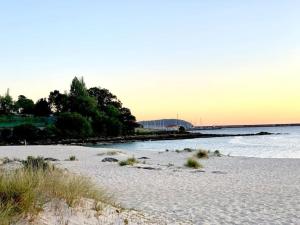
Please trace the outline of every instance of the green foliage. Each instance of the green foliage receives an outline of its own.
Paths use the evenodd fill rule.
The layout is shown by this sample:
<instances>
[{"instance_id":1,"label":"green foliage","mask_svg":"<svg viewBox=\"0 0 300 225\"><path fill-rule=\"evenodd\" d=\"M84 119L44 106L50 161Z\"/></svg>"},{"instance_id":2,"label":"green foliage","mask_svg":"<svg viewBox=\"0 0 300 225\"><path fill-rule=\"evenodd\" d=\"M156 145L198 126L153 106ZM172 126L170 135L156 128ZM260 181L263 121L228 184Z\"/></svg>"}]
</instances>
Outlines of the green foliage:
<instances>
[{"instance_id":1,"label":"green foliage","mask_svg":"<svg viewBox=\"0 0 300 225\"><path fill-rule=\"evenodd\" d=\"M95 98L96 99L99 110L104 111L106 112L109 105L113 106L117 108L121 108L122 106L122 104L115 95L113 95L109 90L102 88L94 87L87 90L90 96Z\"/></svg>"},{"instance_id":2,"label":"green foliage","mask_svg":"<svg viewBox=\"0 0 300 225\"><path fill-rule=\"evenodd\" d=\"M71 112L76 112L82 115L82 116L95 118L95 117L98 113L97 104L95 99L89 96L70 96L69 98L70 108L69 108Z\"/></svg>"},{"instance_id":3,"label":"green foliage","mask_svg":"<svg viewBox=\"0 0 300 225\"><path fill-rule=\"evenodd\" d=\"M88 96L88 92L84 81L83 77L82 77L78 79L77 77L73 77L75 78L72 80L70 91L70 95L73 96L77 97L82 96Z\"/></svg>"},{"instance_id":4,"label":"green foliage","mask_svg":"<svg viewBox=\"0 0 300 225\"><path fill-rule=\"evenodd\" d=\"M8 141L12 136L12 130L7 128L0 131L1 136L0 134L0 142L1 140Z\"/></svg>"},{"instance_id":5,"label":"green foliage","mask_svg":"<svg viewBox=\"0 0 300 225\"><path fill-rule=\"evenodd\" d=\"M14 139L19 140L28 140L30 141L38 139L39 135L39 129L33 125L29 124L23 124L18 126L17 126L13 128L13 135Z\"/></svg>"},{"instance_id":6,"label":"green foliage","mask_svg":"<svg viewBox=\"0 0 300 225\"><path fill-rule=\"evenodd\" d=\"M49 104L46 99L40 98L42 99L39 99L35 105L34 110L34 115L37 116L47 117L48 116L51 114L51 109L49 105Z\"/></svg>"},{"instance_id":7,"label":"green foliage","mask_svg":"<svg viewBox=\"0 0 300 225\"><path fill-rule=\"evenodd\" d=\"M0 114L8 115L8 114L12 113L14 105L13 99L12 98L9 93L9 90L7 90L7 92L4 96L0 96Z\"/></svg>"},{"instance_id":8,"label":"green foliage","mask_svg":"<svg viewBox=\"0 0 300 225\"><path fill-rule=\"evenodd\" d=\"M198 152L196 154L197 157L200 158L208 158L208 151L204 150L200 150L202 149L198 150Z\"/></svg>"},{"instance_id":9,"label":"green foliage","mask_svg":"<svg viewBox=\"0 0 300 225\"><path fill-rule=\"evenodd\" d=\"M68 95L66 94L62 94L57 90L52 91L54 92L50 92L48 99L49 105L51 109L52 110L57 113L64 112L68 110L68 106L69 102Z\"/></svg>"},{"instance_id":10,"label":"green foliage","mask_svg":"<svg viewBox=\"0 0 300 225\"><path fill-rule=\"evenodd\" d=\"M91 123L84 117L78 113L72 113L69 112L65 113L61 113L59 114L55 123L55 126L57 129L58 134L64 137L71 138L85 138L91 135L92 133Z\"/></svg>"},{"instance_id":11,"label":"green foliage","mask_svg":"<svg viewBox=\"0 0 300 225\"><path fill-rule=\"evenodd\" d=\"M44 129L38 132L40 137L44 139L48 137L54 138L53 134L56 134L56 138L85 138L93 135L98 136L114 136L134 134L134 131L137 126L136 119L128 108L122 107L121 101L107 89L94 87L94 88L87 89L83 78L79 78L75 77L72 81L69 93L61 94L57 89L50 93L48 99L42 98L37 101L35 105L33 101L22 95L18 96L18 100L13 107L17 113L22 114L22 116L15 116L16 120L9 120L2 122L0 116L0 127L12 127L26 123L41 127L46 127L54 123L49 129ZM8 92L5 97L0 97L0 113L12 116L8 114L12 111L12 106L13 102ZM54 118L52 122L38 123L34 121L41 119L39 118ZM31 138L32 135L19 134L15 137L19 139ZM32 117L23 114L34 114ZM54 112L54 116L50 117L51 113Z\"/></svg>"},{"instance_id":12,"label":"green foliage","mask_svg":"<svg viewBox=\"0 0 300 225\"><path fill-rule=\"evenodd\" d=\"M128 158L127 160L120 161L119 164L120 166L124 166L131 165L131 166L139 162L138 161L135 157L130 157L132 158Z\"/></svg>"},{"instance_id":13,"label":"green foliage","mask_svg":"<svg viewBox=\"0 0 300 225\"><path fill-rule=\"evenodd\" d=\"M24 95L20 95L18 98L17 102L15 104L15 109L16 111L21 113L22 114L33 114L34 112L34 106L35 108L34 102L30 99L26 98Z\"/></svg>"},{"instance_id":14,"label":"green foliage","mask_svg":"<svg viewBox=\"0 0 300 225\"><path fill-rule=\"evenodd\" d=\"M194 158L188 158L186 163L185 166L188 167L196 169L204 167Z\"/></svg>"}]
</instances>

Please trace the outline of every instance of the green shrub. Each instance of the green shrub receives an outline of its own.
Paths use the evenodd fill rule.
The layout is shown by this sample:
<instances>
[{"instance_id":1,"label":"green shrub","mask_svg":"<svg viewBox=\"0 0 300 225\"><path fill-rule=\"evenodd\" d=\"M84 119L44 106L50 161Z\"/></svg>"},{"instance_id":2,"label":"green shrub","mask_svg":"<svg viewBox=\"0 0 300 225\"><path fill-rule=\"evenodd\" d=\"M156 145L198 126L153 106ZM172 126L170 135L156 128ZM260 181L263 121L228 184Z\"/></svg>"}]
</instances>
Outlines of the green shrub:
<instances>
[{"instance_id":1,"label":"green shrub","mask_svg":"<svg viewBox=\"0 0 300 225\"><path fill-rule=\"evenodd\" d=\"M204 150L198 150L198 152L196 154L197 158L208 158L208 151Z\"/></svg>"},{"instance_id":2,"label":"green shrub","mask_svg":"<svg viewBox=\"0 0 300 225\"><path fill-rule=\"evenodd\" d=\"M25 140L32 141L38 139L39 135L38 136L40 129L34 126L35 125L27 124L23 124L18 126L17 126L13 128L13 135L14 139L19 140Z\"/></svg>"},{"instance_id":3,"label":"green shrub","mask_svg":"<svg viewBox=\"0 0 300 225\"><path fill-rule=\"evenodd\" d=\"M131 166L135 164L136 163L138 163L138 160L134 157L130 157L132 158L128 158L127 160L120 161L119 164L121 166L131 165Z\"/></svg>"},{"instance_id":4,"label":"green shrub","mask_svg":"<svg viewBox=\"0 0 300 225\"><path fill-rule=\"evenodd\" d=\"M12 136L12 132L11 129L7 128L5 129L4 129L1 131L0 132L1 133L0 140L4 140L5 141L9 140Z\"/></svg>"},{"instance_id":5,"label":"green shrub","mask_svg":"<svg viewBox=\"0 0 300 225\"><path fill-rule=\"evenodd\" d=\"M196 169L204 167L194 158L188 158L186 163L185 166L187 167Z\"/></svg>"},{"instance_id":6,"label":"green shrub","mask_svg":"<svg viewBox=\"0 0 300 225\"><path fill-rule=\"evenodd\" d=\"M68 113L63 113L59 114L55 123L55 127L56 127L59 134L60 135L67 138L85 138L91 135L92 133L91 123L84 117L78 113L74 113L66 112Z\"/></svg>"}]
</instances>

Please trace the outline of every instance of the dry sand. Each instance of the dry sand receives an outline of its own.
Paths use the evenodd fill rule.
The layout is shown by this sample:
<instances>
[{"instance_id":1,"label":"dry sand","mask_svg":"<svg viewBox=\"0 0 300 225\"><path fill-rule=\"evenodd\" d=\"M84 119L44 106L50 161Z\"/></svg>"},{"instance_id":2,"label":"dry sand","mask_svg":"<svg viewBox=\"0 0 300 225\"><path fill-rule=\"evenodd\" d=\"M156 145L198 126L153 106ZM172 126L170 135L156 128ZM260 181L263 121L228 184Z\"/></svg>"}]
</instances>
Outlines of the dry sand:
<instances>
[{"instance_id":1,"label":"dry sand","mask_svg":"<svg viewBox=\"0 0 300 225\"><path fill-rule=\"evenodd\" d=\"M186 159L194 154L190 152L177 153L173 152L125 151L112 156L97 155L112 150L106 149L70 146L8 146L0 148L0 158L6 157L23 159L29 155L36 156L52 157L61 160L55 163L74 172L90 177L109 192L114 194L115 200L128 209L132 208L152 217L155 224L300 224L300 159L270 159L223 156L200 160L204 167L201 171L183 167ZM139 165L120 167L118 163L102 162L104 157L111 157L121 160L133 155L137 158L146 157L150 159L141 159ZM71 155L75 155L78 161L63 161ZM150 167L154 170L145 169L136 167ZM71 221L69 224L79 224ZM140 224L137 222L129 224Z\"/></svg>"}]
</instances>

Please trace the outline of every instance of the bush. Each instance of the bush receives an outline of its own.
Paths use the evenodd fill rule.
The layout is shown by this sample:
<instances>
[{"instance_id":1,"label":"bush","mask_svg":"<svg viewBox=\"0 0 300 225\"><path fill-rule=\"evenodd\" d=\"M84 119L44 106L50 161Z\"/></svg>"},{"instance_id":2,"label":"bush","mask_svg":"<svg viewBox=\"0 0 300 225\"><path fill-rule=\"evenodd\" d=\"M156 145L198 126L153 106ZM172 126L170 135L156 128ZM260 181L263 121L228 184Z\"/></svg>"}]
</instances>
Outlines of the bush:
<instances>
[{"instance_id":1,"label":"bush","mask_svg":"<svg viewBox=\"0 0 300 225\"><path fill-rule=\"evenodd\" d=\"M92 134L92 130L90 122L84 117L81 115L77 113L72 113L69 112L65 113L60 113L55 123L55 126L57 129L58 134L64 137L69 138L85 138L91 135Z\"/></svg>"},{"instance_id":2,"label":"bush","mask_svg":"<svg viewBox=\"0 0 300 225\"><path fill-rule=\"evenodd\" d=\"M189 158L186 163L185 166L188 167L196 169L204 167L194 158Z\"/></svg>"},{"instance_id":3,"label":"bush","mask_svg":"<svg viewBox=\"0 0 300 225\"><path fill-rule=\"evenodd\" d=\"M204 150L199 150L196 154L197 157L200 158L208 158L208 151Z\"/></svg>"},{"instance_id":4,"label":"bush","mask_svg":"<svg viewBox=\"0 0 300 225\"><path fill-rule=\"evenodd\" d=\"M23 124L18 126L17 126L13 128L13 138L17 140L26 140L30 141L37 140L39 137L39 131L41 130L33 125L29 124Z\"/></svg>"},{"instance_id":5,"label":"bush","mask_svg":"<svg viewBox=\"0 0 300 225\"><path fill-rule=\"evenodd\" d=\"M1 133L1 135L0 138L1 136L0 140L7 141L12 137L12 133L11 129L5 128L7 129L2 129L4 130L0 131Z\"/></svg>"},{"instance_id":6,"label":"bush","mask_svg":"<svg viewBox=\"0 0 300 225\"><path fill-rule=\"evenodd\" d=\"M131 165L131 166L135 164L136 163L138 163L138 160L134 157L130 157L132 158L128 158L127 160L120 161L119 164L120 166L124 166Z\"/></svg>"}]
</instances>

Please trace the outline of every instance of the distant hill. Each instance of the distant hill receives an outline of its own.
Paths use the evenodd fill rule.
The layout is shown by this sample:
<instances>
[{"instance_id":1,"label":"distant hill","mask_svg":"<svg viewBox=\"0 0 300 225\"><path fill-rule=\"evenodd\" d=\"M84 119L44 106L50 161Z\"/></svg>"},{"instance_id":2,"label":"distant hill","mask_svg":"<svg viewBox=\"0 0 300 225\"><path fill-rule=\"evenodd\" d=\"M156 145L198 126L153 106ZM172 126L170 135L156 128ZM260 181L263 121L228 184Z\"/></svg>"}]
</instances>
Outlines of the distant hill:
<instances>
[{"instance_id":1,"label":"distant hill","mask_svg":"<svg viewBox=\"0 0 300 225\"><path fill-rule=\"evenodd\" d=\"M182 126L187 129L191 128L194 126L191 123L184 120L170 119L160 119L162 120L157 120L141 121L137 123L141 124L144 128L157 129L162 129L167 128L173 126Z\"/></svg>"}]
</instances>

